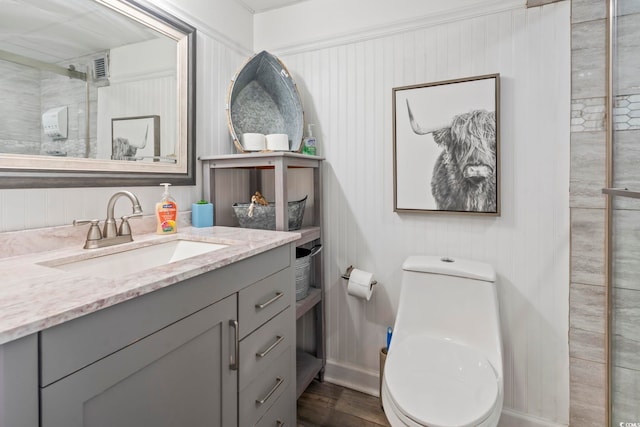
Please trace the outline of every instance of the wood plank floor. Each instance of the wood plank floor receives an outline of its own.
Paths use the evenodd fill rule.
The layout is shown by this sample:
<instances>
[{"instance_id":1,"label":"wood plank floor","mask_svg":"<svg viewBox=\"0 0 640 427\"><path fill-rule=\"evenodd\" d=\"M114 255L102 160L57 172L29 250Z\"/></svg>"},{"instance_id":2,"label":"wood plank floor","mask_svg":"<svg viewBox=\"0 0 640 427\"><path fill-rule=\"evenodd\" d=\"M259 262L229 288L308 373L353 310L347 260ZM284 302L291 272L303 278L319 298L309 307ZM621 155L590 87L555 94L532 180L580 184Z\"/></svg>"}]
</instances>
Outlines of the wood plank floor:
<instances>
[{"instance_id":1,"label":"wood plank floor","mask_svg":"<svg viewBox=\"0 0 640 427\"><path fill-rule=\"evenodd\" d=\"M380 406L378 398L373 396L325 382L321 383L314 380L297 401L297 427L388 427L389 424Z\"/></svg>"}]
</instances>

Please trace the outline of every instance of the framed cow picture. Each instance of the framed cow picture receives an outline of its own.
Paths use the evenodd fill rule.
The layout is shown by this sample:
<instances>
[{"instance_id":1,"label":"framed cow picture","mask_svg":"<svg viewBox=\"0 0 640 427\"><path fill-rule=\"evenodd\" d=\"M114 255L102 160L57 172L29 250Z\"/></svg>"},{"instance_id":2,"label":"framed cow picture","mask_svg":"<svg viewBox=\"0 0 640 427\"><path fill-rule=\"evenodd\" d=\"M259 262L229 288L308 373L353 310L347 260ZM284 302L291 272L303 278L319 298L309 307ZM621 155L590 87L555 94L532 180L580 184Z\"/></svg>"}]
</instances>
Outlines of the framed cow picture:
<instances>
[{"instance_id":1,"label":"framed cow picture","mask_svg":"<svg viewBox=\"0 0 640 427\"><path fill-rule=\"evenodd\" d=\"M154 115L148 116L127 117L119 118L112 118L112 160L124 160L135 161L158 162L160 154L160 116Z\"/></svg>"},{"instance_id":2,"label":"framed cow picture","mask_svg":"<svg viewBox=\"0 0 640 427\"><path fill-rule=\"evenodd\" d=\"M460 79L393 88L394 208L396 212L456 213L495 216L500 216L499 101L499 73Z\"/></svg>"}]
</instances>

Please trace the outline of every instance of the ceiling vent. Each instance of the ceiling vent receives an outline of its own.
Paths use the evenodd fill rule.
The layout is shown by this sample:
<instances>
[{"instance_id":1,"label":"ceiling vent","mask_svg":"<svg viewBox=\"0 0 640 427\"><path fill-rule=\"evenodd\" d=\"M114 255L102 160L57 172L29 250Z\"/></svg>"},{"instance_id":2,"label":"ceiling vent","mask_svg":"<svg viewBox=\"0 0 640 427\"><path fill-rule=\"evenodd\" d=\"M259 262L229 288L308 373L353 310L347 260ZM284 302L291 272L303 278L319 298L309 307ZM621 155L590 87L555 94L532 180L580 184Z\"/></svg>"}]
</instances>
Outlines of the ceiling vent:
<instances>
[{"instance_id":1,"label":"ceiling vent","mask_svg":"<svg viewBox=\"0 0 640 427\"><path fill-rule=\"evenodd\" d=\"M107 53L93 59L93 72L94 80L107 80L109 77L109 58Z\"/></svg>"}]
</instances>

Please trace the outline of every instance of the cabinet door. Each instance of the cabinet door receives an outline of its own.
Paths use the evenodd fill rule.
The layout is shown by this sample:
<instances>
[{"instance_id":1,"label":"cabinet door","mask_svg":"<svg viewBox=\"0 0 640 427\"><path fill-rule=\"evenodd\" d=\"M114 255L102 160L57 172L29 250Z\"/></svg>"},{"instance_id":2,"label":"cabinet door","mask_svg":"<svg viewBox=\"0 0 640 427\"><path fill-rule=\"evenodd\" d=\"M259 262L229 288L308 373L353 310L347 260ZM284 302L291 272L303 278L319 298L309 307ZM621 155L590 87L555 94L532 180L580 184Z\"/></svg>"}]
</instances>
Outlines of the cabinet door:
<instances>
[{"instance_id":1,"label":"cabinet door","mask_svg":"<svg viewBox=\"0 0 640 427\"><path fill-rule=\"evenodd\" d=\"M38 346L37 333L0 345L0 427L32 427L38 425Z\"/></svg>"},{"instance_id":2,"label":"cabinet door","mask_svg":"<svg viewBox=\"0 0 640 427\"><path fill-rule=\"evenodd\" d=\"M230 370L230 359L236 357L233 342L234 335L229 321L237 319L237 300L235 294L158 331L99 361L46 387L41 390L42 414L42 427L117 427L233 426L237 426L237 371Z\"/></svg>"}]
</instances>

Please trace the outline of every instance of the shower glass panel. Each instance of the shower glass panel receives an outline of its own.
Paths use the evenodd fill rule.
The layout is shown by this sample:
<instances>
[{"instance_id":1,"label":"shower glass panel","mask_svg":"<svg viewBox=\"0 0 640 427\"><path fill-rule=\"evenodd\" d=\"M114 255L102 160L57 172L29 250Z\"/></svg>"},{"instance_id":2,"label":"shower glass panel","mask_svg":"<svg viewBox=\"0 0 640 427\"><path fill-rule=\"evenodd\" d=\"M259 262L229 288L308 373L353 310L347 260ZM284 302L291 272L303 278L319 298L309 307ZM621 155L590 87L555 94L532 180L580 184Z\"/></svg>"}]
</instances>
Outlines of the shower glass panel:
<instances>
[{"instance_id":1,"label":"shower glass panel","mask_svg":"<svg viewBox=\"0 0 640 427\"><path fill-rule=\"evenodd\" d=\"M629 425L640 425L640 199L636 198L640 191L640 0L611 0L611 14L612 58L610 71L613 108L611 119L612 130L610 163L612 187L628 189L629 193L611 196L609 240L609 310L610 314L609 333L610 418L612 426Z\"/></svg>"}]
</instances>

